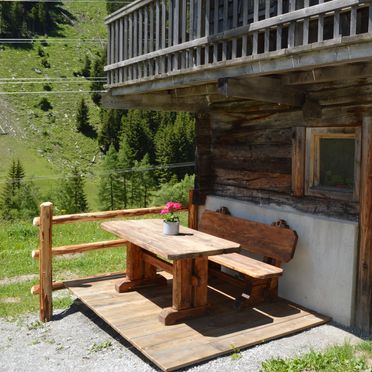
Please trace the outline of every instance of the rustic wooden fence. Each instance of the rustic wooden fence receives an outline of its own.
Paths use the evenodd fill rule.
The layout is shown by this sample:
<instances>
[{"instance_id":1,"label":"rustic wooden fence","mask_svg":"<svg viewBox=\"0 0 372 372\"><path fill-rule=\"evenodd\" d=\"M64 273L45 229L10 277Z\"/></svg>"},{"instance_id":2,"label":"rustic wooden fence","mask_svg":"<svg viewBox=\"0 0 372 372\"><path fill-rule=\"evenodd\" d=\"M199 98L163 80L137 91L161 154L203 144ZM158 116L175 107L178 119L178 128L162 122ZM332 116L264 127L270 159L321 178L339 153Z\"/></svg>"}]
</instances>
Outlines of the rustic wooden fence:
<instances>
[{"instance_id":1,"label":"rustic wooden fence","mask_svg":"<svg viewBox=\"0 0 372 372\"><path fill-rule=\"evenodd\" d=\"M189 69L202 69L240 58L249 57L324 41L339 43L341 36L354 36L361 33L372 32L372 6L368 0L362 0L138 0L106 18L109 34L107 73L109 87L129 82L139 82L158 75L178 72Z\"/></svg>"},{"instance_id":2,"label":"rustic wooden fence","mask_svg":"<svg viewBox=\"0 0 372 372\"><path fill-rule=\"evenodd\" d=\"M40 216L34 219L33 224L39 228L39 244L38 249L32 251L32 257L39 260L39 284L35 285L31 288L31 293L35 295L39 295L39 300L40 306L39 310L40 320L46 322L52 319L53 306L52 299L52 292L56 290L64 289L69 281L53 281L53 267L52 260L53 256L86 252L94 250L121 247L126 246L127 241L122 239L56 247L53 247L52 239L53 235L53 225L84 222L91 221L98 221L116 218L124 218L142 216L152 214L159 214L163 207L158 207L133 209L98 212L53 216L53 204L49 202L41 203L40 210ZM188 210L188 225L192 228L197 228L197 206L192 203L193 191L190 191L189 198L190 202L188 208L183 210ZM121 272L102 274L93 277L78 279L82 281L93 280L98 277L101 278L125 275L125 271Z\"/></svg>"}]
</instances>

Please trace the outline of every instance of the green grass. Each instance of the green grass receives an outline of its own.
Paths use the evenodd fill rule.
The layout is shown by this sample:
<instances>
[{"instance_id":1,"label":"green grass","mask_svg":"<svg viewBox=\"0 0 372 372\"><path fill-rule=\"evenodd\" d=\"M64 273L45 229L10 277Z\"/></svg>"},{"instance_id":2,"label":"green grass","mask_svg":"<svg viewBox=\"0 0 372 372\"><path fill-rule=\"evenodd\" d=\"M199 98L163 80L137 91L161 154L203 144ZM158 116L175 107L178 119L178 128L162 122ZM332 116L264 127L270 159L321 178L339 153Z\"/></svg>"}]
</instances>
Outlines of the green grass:
<instances>
[{"instance_id":1,"label":"green grass","mask_svg":"<svg viewBox=\"0 0 372 372\"><path fill-rule=\"evenodd\" d=\"M368 371L372 371L372 341L366 341L354 346L349 344L345 344L341 346L334 346L329 348L323 352L317 352L313 351L302 356L289 359L275 359L264 362L261 369L262 372L295 372L310 371L345 372Z\"/></svg>"},{"instance_id":2,"label":"green grass","mask_svg":"<svg viewBox=\"0 0 372 372\"><path fill-rule=\"evenodd\" d=\"M33 227L31 221L14 223L6 222L0 222L0 281L7 279L17 280L17 283L0 283L0 317L13 317L25 313L38 310L38 297L30 294L31 287L38 282L38 262L31 257L32 250L38 247L38 229ZM124 248L115 248L89 252L82 254L59 256L53 257L53 281L66 280L104 273L120 271L125 269L125 262L126 252ZM104 231L100 227L100 222L86 222L80 223L53 226L53 247L59 246L107 240L116 239L114 235ZM67 296L54 300L54 308L64 308L69 306L71 301ZM187 213L184 212L180 214L182 224L187 226ZM149 215L137 218L157 218L159 215Z\"/></svg>"},{"instance_id":3,"label":"green grass","mask_svg":"<svg viewBox=\"0 0 372 372\"><path fill-rule=\"evenodd\" d=\"M93 170L96 165L90 162L99 151L96 140L88 138L76 132L75 126L76 110L79 100L84 97L90 108L90 118L93 125L99 128L99 110L92 102L88 93L49 95L45 94L31 95L0 96L1 125L6 127L10 122L15 129L15 134L0 137L0 190L2 187L1 182L5 175L13 158L20 158L24 165L27 176L50 176L51 180L35 181L43 193L48 193L60 183L56 178L76 164L84 170ZM106 42L106 32L104 21L106 14L106 1L88 4L71 2L64 4L64 8L75 17L74 24L59 24L58 35L62 42L50 43L42 48L47 53L51 68L44 68L41 63L42 58L38 54L38 42L32 47L19 47L5 46L0 52L1 67L0 78L39 78L43 77L58 78L65 77L73 79L73 73L81 70L86 54L93 60L102 49L104 44L81 42L63 42L64 38L85 40L95 38ZM43 91L44 82L35 84L0 85L0 91ZM89 90L89 84L84 83L76 84L51 84L53 91L78 90ZM92 210L97 209L97 180L93 180L87 187L89 204ZM46 113L36 106L43 96L48 98L54 108ZM40 75L35 69L41 70Z\"/></svg>"}]
</instances>

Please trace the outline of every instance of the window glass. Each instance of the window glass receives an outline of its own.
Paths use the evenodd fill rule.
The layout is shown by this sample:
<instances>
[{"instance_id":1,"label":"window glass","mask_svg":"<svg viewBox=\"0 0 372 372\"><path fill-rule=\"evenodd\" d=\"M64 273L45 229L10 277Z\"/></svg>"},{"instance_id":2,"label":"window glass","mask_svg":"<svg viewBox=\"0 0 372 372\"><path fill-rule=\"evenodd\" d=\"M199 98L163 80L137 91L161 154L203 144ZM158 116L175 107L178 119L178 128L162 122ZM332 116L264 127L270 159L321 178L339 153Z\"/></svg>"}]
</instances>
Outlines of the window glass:
<instances>
[{"instance_id":1,"label":"window glass","mask_svg":"<svg viewBox=\"0 0 372 372\"><path fill-rule=\"evenodd\" d=\"M352 191L354 186L354 174L355 152L355 139L351 138L320 138L319 151L320 149L319 158L319 186L337 188Z\"/></svg>"}]
</instances>

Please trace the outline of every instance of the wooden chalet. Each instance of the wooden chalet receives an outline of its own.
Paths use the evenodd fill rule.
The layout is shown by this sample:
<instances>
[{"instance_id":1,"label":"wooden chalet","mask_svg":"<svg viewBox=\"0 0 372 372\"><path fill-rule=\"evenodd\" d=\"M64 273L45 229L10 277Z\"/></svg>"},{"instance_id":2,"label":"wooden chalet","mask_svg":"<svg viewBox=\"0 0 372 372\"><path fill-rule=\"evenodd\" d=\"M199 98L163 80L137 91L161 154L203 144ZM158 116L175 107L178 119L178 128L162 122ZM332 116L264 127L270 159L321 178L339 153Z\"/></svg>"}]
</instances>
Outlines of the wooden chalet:
<instances>
[{"instance_id":1,"label":"wooden chalet","mask_svg":"<svg viewBox=\"0 0 372 372\"><path fill-rule=\"evenodd\" d=\"M200 206L199 211L227 207L233 216L269 223L282 218L299 234L298 247L293 260L285 266L285 274L280 282L279 294L287 299L332 317L335 321L347 326L355 326L366 333L372 334L372 7L371 1L347 0L137 0L107 17L106 21L109 31L107 72L108 82L104 106L112 108L194 112L196 116L196 180L194 202Z\"/></svg>"}]
</instances>

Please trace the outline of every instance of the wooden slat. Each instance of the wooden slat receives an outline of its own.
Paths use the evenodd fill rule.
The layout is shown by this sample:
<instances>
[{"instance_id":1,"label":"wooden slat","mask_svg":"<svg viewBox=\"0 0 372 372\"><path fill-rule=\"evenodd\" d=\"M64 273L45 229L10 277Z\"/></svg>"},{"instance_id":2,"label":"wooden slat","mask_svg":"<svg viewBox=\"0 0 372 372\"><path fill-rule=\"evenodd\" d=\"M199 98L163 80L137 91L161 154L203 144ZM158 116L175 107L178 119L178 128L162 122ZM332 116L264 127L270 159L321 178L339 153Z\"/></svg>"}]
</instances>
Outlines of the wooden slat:
<instances>
[{"instance_id":1,"label":"wooden slat","mask_svg":"<svg viewBox=\"0 0 372 372\"><path fill-rule=\"evenodd\" d=\"M197 27L196 36L198 39L201 38L202 34L203 14L202 0L198 0L197 3L197 10L196 14L197 18ZM202 48L198 47L196 49L196 64L197 66L201 65L201 49Z\"/></svg>"},{"instance_id":2,"label":"wooden slat","mask_svg":"<svg viewBox=\"0 0 372 372\"><path fill-rule=\"evenodd\" d=\"M247 25L248 21L248 3L247 1L243 1L243 26ZM242 40L242 56L247 56L247 50L248 44L247 46L248 40L248 39L247 35L243 35Z\"/></svg>"},{"instance_id":3,"label":"wooden slat","mask_svg":"<svg viewBox=\"0 0 372 372\"><path fill-rule=\"evenodd\" d=\"M210 33L210 29L211 9L211 0L205 0L205 36L208 37ZM208 64L209 62L209 54L210 48L208 44L205 48L205 56L204 61L205 59L205 64Z\"/></svg>"},{"instance_id":4,"label":"wooden slat","mask_svg":"<svg viewBox=\"0 0 372 372\"><path fill-rule=\"evenodd\" d=\"M229 29L228 24L228 10L229 2L228 0L224 0L223 11L223 32L225 32ZM223 40L222 43L222 59L224 62L227 58L227 40Z\"/></svg>"},{"instance_id":5,"label":"wooden slat","mask_svg":"<svg viewBox=\"0 0 372 372\"><path fill-rule=\"evenodd\" d=\"M236 28L238 25L238 0L233 0L233 18L232 22L233 28ZM235 59L237 55L237 38L233 38L232 43L232 58Z\"/></svg>"},{"instance_id":6,"label":"wooden slat","mask_svg":"<svg viewBox=\"0 0 372 372\"><path fill-rule=\"evenodd\" d=\"M216 34L218 34L219 13L219 2L218 0L214 0L214 29L213 33ZM218 43L214 43L213 46L213 63L216 63L218 60Z\"/></svg>"},{"instance_id":7,"label":"wooden slat","mask_svg":"<svg viewBox=\"0 0 372 372\"><path fill-rule=\"evenodd\" d=\"M269 225L242 219L206 210L203 215L199 224L199 230L226 239L230 239L233 237L240 244L242 248L254 253L273 258L286 262L292 259L294 254L297 241L297 234L292 230Z\"/></svg>"},{"instance_id":8,"label":"wooden slat","mask_svg":"<svg viewBox=\"0 0 372 372\"><path fill-rule=\"evenodd\" d=\"M338 11L336 11L334 15L334 23L333 38L338 38L340 35L340 12Z\"/></svg>"},{"instance_id":9,"label":"wooden slat","mask_svg":"<svg viewBox=\"0 0 372 372\"><path fill-rule=\"evenodd\" d=\"M84 252L102 249L119 247L127 244L126 240L120 239L122 240L114 240L98 242L79 244L75 245L71 245L56 247L52 248L52 256L55 256L69 254L83 253ZM32 251L32 257L36 259L40 257L40 250L39 249Z\"/></svg>"},{"instance_id":10,"label":"wooden slat","mask_svg":"<svg viewBox=\"0 0 372 372\"><path fill-rule=\"evenodd\" d=\"M356 35L357 25L357 8L358 7L354 6L351 8L350 19L350 36L354 36Z\"/></svg>"},{"instance_id":11,"label":"wooden slat","mask_svg":"<svg viewBox=\"0 0 372 372\"><path fill-rule=\"evenodd\" d=\"M209 257L209 260L216 263L237 271L250 277L258 279L266 279L282 275L283 269L242 255L238 253L230 253L228 254L218 255Z\"/></svg>"}]
</instances>

